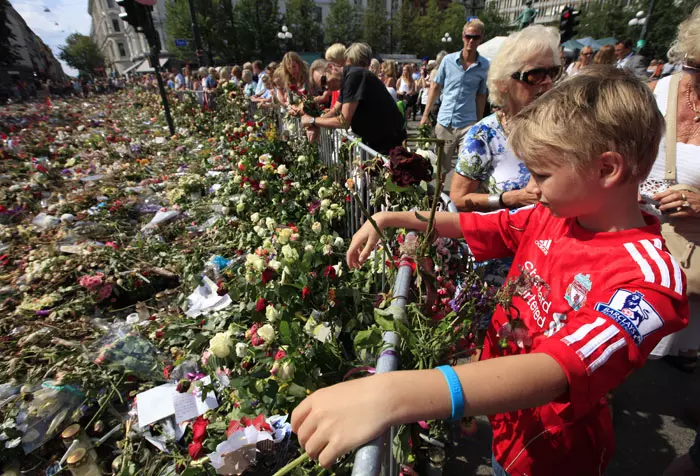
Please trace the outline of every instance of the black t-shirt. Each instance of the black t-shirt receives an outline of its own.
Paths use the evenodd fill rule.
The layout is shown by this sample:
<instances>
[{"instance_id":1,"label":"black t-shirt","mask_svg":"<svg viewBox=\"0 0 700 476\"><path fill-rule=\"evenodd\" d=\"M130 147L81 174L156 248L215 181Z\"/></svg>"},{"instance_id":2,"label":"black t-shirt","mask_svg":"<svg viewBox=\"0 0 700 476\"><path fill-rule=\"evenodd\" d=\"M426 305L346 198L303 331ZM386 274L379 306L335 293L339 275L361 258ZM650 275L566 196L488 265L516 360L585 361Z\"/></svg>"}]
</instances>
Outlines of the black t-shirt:
<instances>
[{"instance_id":1,"label":"black t-shirt","mask_svg":"<svg viewBox=\"0 0 700 476\"><path fill-rule=\"evenodd\" d=\"M343 79L339 99L340 103L358 103L351 122L352 131L361 137L363 142L378 152L385 154L392 148L401 144L406 137L404 126L404 118L386 87L377 76L365 68L353 66L345 66L343 73Z\"/></svg>"}]
</instances>

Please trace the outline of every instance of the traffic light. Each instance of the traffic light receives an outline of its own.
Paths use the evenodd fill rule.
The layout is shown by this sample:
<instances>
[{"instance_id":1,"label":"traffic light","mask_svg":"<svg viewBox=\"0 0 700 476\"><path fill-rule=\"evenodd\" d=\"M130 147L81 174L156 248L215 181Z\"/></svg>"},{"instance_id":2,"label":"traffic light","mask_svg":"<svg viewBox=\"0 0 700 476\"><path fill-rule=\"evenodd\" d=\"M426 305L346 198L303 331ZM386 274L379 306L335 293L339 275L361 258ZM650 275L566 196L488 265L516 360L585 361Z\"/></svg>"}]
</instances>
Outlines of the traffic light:
<instances>
[{"instance_id":1,"label":"traffic light","mask_svg":"<svg viewBox=\"0 0 700 476\"><path fill-rule=\"evenodd\" d=\"M580 22L578 18L580 12L575 10L569 6L565 6L561 13L560 22L560 30L561 44L573 38L578 32L574 29Z\"/></svg>"},{"instance_id":2,"label":"traffic light","mask_svg":"<svg viewBox=\"0 0 700 476\"><path fill-rule=\"evenodd\" d=\"M122 20L128 23L136 30L140 32L147 30L149 25L148 12L152 7L144 5L134 0L116 0L116 3L124 10L118 15Z\"/></svg>"}]
</instances>

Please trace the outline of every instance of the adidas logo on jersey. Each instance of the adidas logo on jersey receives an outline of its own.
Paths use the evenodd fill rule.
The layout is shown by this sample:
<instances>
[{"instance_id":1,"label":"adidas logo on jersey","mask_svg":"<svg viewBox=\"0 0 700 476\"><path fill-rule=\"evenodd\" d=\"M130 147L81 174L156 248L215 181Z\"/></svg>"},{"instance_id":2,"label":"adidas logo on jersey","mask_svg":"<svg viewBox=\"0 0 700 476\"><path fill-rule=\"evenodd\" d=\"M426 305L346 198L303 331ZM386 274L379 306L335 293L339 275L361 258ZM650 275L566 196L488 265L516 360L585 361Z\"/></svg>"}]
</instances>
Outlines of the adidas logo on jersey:
<instances>
[{"instance_id":1,"label":"adidas logo on jersey","mask_svg":"<svg viewBox=\"0 0 700 476\"><path fill-rule=\"evenodd\" d=\"M551 245L552 241L551 239L549 240L535 240L534 242L537 247L546 255L547 255Z\"/></svg>"}]
</instances>

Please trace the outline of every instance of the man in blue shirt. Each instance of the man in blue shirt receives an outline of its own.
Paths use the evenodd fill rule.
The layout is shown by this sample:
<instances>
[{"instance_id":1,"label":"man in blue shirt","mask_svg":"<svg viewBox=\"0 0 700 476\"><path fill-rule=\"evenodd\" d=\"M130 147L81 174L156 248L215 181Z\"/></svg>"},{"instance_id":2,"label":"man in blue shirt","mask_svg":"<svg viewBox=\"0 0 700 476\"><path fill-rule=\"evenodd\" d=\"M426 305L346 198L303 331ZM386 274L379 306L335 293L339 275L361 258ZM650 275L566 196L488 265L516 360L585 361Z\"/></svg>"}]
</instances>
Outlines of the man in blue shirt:
<instances>
[{"instance_id":1,"label":"man in blue shirt","mask_svg":"<svg viewBox=\"0 0 700 476\"><path fill-rule=\"evenodd\" d=\"M482 21L475 19L466 24L462 33L464 47L462 50L445 56L439 67L437 75L430 89L425 110L421 120L421 126L429 123L429 112L437 99L443 94L435 132L437 137L446 141L441 171L446 174L453 169L460 142L470 127L483 117L487 95L486 81L489 65L488 60L478 54L477 49L484 37L485 27Z\"/></svg>"}]
</instances>

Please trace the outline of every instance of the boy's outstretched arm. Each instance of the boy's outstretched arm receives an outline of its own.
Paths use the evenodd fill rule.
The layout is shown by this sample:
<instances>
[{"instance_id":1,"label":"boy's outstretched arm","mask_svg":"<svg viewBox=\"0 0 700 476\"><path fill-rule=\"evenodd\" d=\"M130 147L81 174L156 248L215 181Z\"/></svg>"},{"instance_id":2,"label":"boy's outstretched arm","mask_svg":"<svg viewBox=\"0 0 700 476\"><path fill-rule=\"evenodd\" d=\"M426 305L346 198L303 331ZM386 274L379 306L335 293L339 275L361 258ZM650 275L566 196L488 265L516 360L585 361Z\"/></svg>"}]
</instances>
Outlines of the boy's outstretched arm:
<instances>
[{"instance_id":1,"label":"boy's outstretched arm","mask_svg":"<svg viewBox=\"0 0 700 476\"><path fill-rule=\"evenodd\" d=\"M379 237L375 229L368 220L354 235L346 256L348 265L352 268L360 267L366 260L377 245ZM428 223L417 218L416 214L423 216L428 221L431 211L411 212L379 212L372 217L380 229L391 228L404 228L417 231L425 231ZM459 213L443 212L435 212L435 228L439 236L451 238L462 238Z\"/></svg>"},{"instance_id":2,"label":"boy's outstretched arm","mask_svg":"<svg viewBox=\"0 0 700 476\"><path fill-rule=\"evenodd\" d=\"M292 427L305 451L325 467L331 466L338 457L378 436L394 425L425 420L449 418L451 413L451 397L445 378L439 370L393 372L343 383L317 391L303 401L292 413ZM488 415L541 406L568 391L567 377L558 363L547 354L534 353L500 358L455 367L465 399L465 416Z\"/></svg>"}]
</instances>

